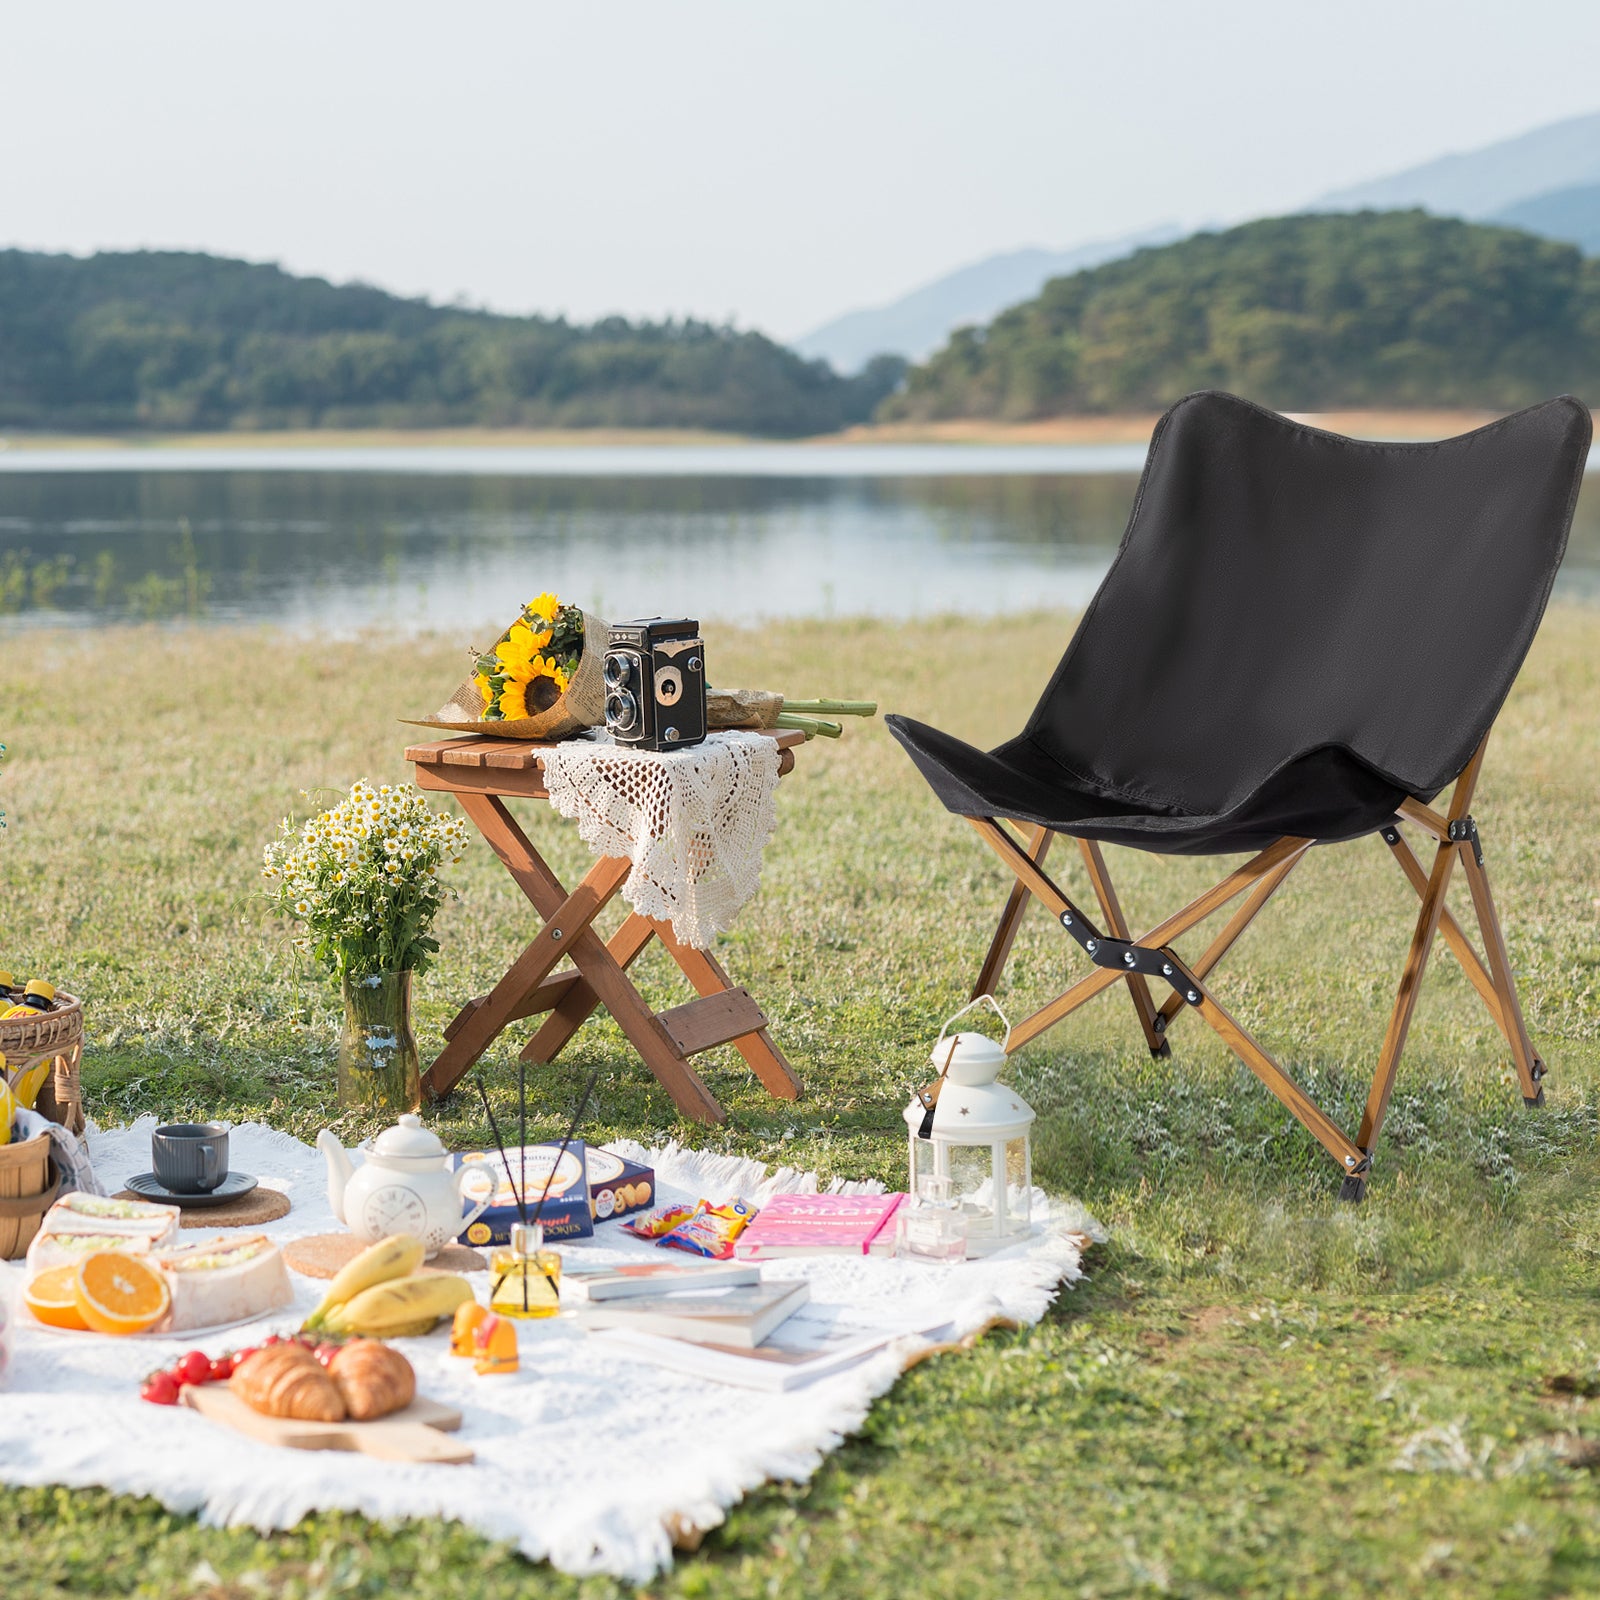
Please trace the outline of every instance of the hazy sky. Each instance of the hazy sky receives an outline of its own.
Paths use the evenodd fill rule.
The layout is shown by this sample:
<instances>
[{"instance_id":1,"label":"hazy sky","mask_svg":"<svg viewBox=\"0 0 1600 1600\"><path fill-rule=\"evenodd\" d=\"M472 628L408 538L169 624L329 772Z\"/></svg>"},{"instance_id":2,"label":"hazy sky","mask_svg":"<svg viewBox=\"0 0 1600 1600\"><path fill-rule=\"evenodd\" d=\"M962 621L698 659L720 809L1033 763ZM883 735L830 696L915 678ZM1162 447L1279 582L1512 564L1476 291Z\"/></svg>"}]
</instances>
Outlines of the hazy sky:
<instances>
[{"instance_id":1,"label":"hazy sky","mask_svg":"<svg viewBox=\"0 0 1600 1600\"><path fill-rule=\"evenodd\" d=\"M142 1L4 0L0 7L0 244L75 251L142 246L202 248L445 299L571 315L692 313L793 337L842 310L883 300L988 253L1028 244L1064 246L1166 220L1199 223L1293 209L1322 191L1600 107L1600 7L1591 0L1236 0L1037 3L1033 0L518 0Z\"/></svg>"}]
</instances>

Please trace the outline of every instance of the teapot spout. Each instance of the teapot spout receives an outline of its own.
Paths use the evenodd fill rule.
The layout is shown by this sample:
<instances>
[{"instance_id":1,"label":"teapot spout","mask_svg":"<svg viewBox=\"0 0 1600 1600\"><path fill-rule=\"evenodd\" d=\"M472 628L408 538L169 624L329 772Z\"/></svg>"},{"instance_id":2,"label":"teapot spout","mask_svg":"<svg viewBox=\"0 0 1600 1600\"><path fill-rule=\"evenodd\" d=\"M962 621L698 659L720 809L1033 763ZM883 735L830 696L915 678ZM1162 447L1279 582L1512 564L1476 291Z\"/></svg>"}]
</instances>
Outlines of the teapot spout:
<instances>
[{"instance_id":1,"label":"teapot spout","mask_svg":"<svg viewBox=\"0 0 1600 1600\"><path fill-rule=\"evenodd\" d=\"M324 1129L317 1135L317 1148L323 1153L327 1169L327 1179L330 1204L335 1216L341 1223L345 1223L344 1206L346 1188L354 1170L353 1163L336 1135L330 1129Z\"/></svg>"}]
</instances>

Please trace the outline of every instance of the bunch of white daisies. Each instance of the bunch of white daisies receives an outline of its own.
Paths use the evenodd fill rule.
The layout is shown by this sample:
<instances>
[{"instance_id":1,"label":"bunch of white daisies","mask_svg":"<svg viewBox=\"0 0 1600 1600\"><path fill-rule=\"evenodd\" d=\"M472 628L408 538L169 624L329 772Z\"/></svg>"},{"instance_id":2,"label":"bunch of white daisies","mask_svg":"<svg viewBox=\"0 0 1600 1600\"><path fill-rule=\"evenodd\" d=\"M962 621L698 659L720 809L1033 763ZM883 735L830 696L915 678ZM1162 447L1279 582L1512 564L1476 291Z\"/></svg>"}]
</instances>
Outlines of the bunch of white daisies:
<instances>
[{"instance_id":1,"label":"bunch of white daisies","mask_svg":"<svg viewBox=\"0 0 1600 1600\"><path fill-rule=\"evenodd\" d=\"M431 811L422 794L411 785L373 787L358 781L337 805L297 826L291 817L282 822L279 837L264 849L263 877L271 885L267 896L281 914L304 925L307 933L295 941L338 976L357 979L404 970L424 972L438 944L429 930L447 891L440 869L461 859L470 835L464 818Z\"/></svg>"}]
</instances>

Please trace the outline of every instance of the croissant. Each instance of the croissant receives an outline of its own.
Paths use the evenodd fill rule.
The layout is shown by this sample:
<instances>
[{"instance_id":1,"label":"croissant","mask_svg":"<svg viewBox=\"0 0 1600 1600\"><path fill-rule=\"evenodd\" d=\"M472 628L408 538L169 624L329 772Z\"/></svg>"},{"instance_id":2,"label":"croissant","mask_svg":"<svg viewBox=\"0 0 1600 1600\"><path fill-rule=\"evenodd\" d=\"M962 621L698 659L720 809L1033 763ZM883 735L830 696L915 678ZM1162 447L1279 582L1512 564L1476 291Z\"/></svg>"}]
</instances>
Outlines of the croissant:
<instances>
[{"instance_id":1,"label":"croissant","mask_svg":"<svg viewBox=\"0 0 1600 1600\"><path fill-rule=\"evenodd\" d=\"M229 1388L253 1409L267 1415L305 1421L340 1422L346 1417L346 1404L337 1386L312 1353L298 1344L288 1343L261 1348L235 1369Z\"/></svg>"},{"instance_id":2,"label":"croissant","mask_svg":"<svg viewBox=\"0 0 1600 1600\"><path fill-rule=\"evenodd\" d=\"M414 1369L404 1355L379 1341L367 1339L355 1339L343 1346L330 1360L327 1371L336 1385L349 1417L356 1421L375 1420L404 1408L412 1402L416 1393Z\"/></svg>"}]
</instances>

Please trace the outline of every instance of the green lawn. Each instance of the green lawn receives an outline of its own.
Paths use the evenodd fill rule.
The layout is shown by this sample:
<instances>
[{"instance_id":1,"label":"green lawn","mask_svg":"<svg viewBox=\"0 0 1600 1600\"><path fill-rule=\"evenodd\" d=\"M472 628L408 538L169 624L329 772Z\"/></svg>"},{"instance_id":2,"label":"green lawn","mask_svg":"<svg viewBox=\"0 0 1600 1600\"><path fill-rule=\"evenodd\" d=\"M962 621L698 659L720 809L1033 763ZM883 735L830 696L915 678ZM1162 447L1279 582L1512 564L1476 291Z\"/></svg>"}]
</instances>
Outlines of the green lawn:
<instances>
[{"instance_id":1,"label":"green lawn","mask_svg":"<svg viewBox=\"0 0 1600 1600\"><path fill-rule=\"evenodd\" d=\"M1572 1436L1600 1435L1600 1401L1545 1393L1548 1374L1600 1375L1600 930L1600 615L1553 612L1503 718L1475 804L1536 1044L1551 1068L1545 1108L1529 1113L1483 1008L1441 946L1429 976L1365 1205L1341 1208L1330 1160L1193 1017L1175 1023L1171 1061L1150 1059L1122 994L1105 995L1014 1060L1014 1078L1039 1111L1035 1166L1042 1184L1081 1197L1112 1231L1082 1284L1039 1327L913 1371L807 1487L760 1491L648 1593L661 1596L1271 1594L1553 1595L1600 1592L1600 1496L1588 1471L1567 1465ZM0 808L0 964L53 976L90 999L87 1094L103 1122L154 1112L262 1118L307 1137L332 1120L333 991L302 970L254 895L260 848L302 790L403 777L401 712L436 706L460 674L460 642L312 644L265 632L153 630L18 636L0 642ZM808 1093L793 1107L766 1099L730 1049L701 1059L732 1119L711 1133L685 1125L610 1023L593 1021L534 1086L542 1138L558 1134L582 1067L604 1064L590 1134L675 1137L839 1174L901 1177L903 1106L942 1018L963 1000L1006 885L975 835L940 810L879 724L807 746L783 791L763 888L720 952L761 997ZM274 1538L204 1529L147 1501L50 1490L0 1493L5 1595L261 1596L631 1594L608 1581L579 1584L449 1525L321 1518ZM1219 992L1349 1129L1357 1121L1417 902L1380 843L1367 841L1313 854L1234 953ZM993 682L997 626L847 624L711 635L713 677L805 694L866 695L989 744L1019 724L1069 632L1066 618L1038 617L1002 625L1015 682ZM462 998L485 987L529 934L521 896L481 844L456 873L462 896L441 918L442 957L417 1001L425 1050ZM1134 923L1151 922L1217 876L1218 863L1109 852ZM1061 932L1037 914L1020 936L1002 1003L1024 1012L1080 970ZM563 871L581 871L584 848L553 814L533 812L529 829ZM464 1095L436 1115L447 1141L486 1138ZM508 1044L489 1066L503 1107L514 1085ZM646 957L647 992L678 993L660 959Z\"/></svg>"}]
</instances>

